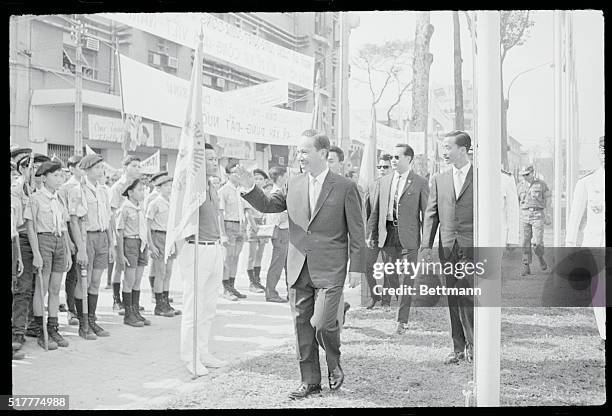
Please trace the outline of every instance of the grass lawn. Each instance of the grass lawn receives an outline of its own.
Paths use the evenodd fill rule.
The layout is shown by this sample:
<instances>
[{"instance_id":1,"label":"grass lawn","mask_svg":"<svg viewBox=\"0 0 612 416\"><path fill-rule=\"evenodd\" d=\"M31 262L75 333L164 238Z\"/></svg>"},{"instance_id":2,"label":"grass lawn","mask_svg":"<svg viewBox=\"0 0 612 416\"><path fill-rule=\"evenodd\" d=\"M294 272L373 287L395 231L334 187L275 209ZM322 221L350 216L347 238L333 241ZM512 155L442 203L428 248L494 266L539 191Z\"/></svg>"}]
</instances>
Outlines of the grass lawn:
<instances>
[{"instance_id":1,"label":"grass lawn","mask_svg":"<svg viewBox=\"0 0 612 416\"><path fill-rule=\"evenodd\" d=\"M473 366L465 363L447 366L441 363L451 347L447 309L441 307L421 308L411 311L410 328L404 336L394 335L396 307L387 313L378 308L370 311L358 307L349 311L342 335L342 361L346 379L341 391L333 392L328 389L324 353L320 350L323 392L321 396L298 401L287 400L287 393L298 385L299 374L293 341L264 355L242 361L225 370L194 381L192 390L169 397L163 408L279 408L463 406L465 401L462 391L472 377ZM605 353L598 348L600 344L592 310L587 308L503 308L502 313L501 403L505 406L550 405L595 405L605 403Z\"/></svg>"}]
</instances>

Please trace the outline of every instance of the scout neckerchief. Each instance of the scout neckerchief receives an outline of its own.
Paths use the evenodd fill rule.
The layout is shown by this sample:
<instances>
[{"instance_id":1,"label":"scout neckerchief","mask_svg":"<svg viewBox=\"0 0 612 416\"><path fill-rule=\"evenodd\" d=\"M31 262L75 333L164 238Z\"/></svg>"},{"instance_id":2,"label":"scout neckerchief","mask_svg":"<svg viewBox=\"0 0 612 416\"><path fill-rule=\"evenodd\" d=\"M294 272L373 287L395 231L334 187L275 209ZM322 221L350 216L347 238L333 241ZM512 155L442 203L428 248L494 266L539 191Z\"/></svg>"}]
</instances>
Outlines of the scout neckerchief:
<instances>
[{"instance_id":1,"label":"scout neckerchief","mask_svg":"<svg viewBox=\"0 0 612 416\"><path fill-rule=\"evenodd\" d=\"M98 219L98 223L102 231L104 231L108 228L109 220L109 215L110 207L107 199L107 195L103 187L98 183L94 186L86 176L84 180L87 189L88 189L95 195L97 206ZM85 206L87 206L87 202L85 201Z\"/></svg>"},{"instance_id":2,"label":"scout neckerchief","mask_svg":"<svg viewBox=\"0 0 612 416\"><path fill-rule=\"evenodd\" d=\"M61 236L61 226L63 221L62 208L57 192L52 193L44 186L40 189L44 195L51 200L50 205L53 217L53 226L54 228L53 233L57 236Z\"/></svg>"}]
</instances>

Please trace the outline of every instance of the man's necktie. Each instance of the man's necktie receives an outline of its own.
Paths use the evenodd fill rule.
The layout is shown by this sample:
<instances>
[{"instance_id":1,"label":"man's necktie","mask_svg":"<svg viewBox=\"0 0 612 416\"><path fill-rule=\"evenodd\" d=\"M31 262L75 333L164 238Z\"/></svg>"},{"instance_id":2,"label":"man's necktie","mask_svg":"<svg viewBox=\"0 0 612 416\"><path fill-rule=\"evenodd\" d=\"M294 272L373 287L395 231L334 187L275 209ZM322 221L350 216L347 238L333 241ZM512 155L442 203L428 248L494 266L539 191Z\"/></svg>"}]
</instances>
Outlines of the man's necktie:
<instances>
[{"instance_id":1,"label":"man's necktie","mask_svg":"<svg viewBox=\"0 0 612 416\"><path fill-rule=\"evenodd\" d=\"M309 200L310 208L309 210L310 214L310 218L312 218L314 211L317 199L317 185L318 183L316 178L312 178L312 190L309 195Z\"/></svg>"},{"instance_id":2,"label":"man's necktie","mask_svg":"<svg viewBox=\"0 0 612 416\"><path fill-rule=\"evenodd\" d=\"M393 212L392 210L393 217L393 221L397 223L398 216L398 212L399 196L401 192L400 183L401 185L401 179L402 177L403 176L399 175L396 187L396 191L394 196L393 205Z\"/></svg>"},{"instance_id":3,"label":"man's necktie","mask_svg":"<svg viewBox=\"0 0 612 416\"><path fill-rule=\"evenodd\" d=\"M462 171L460 170L456 170L455 192L456 198L457 200L459 197L459 195L461 191L462 185Z\"/></svg>"}]
</instances>

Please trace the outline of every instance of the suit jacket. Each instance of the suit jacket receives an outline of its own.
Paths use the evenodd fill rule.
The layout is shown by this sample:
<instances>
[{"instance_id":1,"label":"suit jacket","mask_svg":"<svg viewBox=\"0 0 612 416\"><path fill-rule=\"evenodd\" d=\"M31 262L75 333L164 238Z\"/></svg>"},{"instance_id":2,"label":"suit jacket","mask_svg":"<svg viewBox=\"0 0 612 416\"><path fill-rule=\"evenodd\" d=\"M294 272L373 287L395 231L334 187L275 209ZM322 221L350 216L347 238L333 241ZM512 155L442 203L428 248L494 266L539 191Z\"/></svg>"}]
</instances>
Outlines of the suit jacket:
<instances>
[{"instance_id":1,"label":"suit jacket","mask_svg":"<svg viewBox=\"0 0 612 416\"><path fill-rule=\"evenodd\" d=\"M398 214L398 232L402 249L416 249L420 247L421 240L422 218L425 214L429 195L429 187L426 179L411 170L405 182L399 198ZM388 175L381 178L377 183L372 213L368 221L368 238L377 243L379 247L383 248L387 235L386 225L388 208L393 202L394 195L390 195L393 175Z\"/></svg>"},{"instance_id":2,"label":"suit jacket","mask_svg":"<svg viewBox=\"0 0 612 416\"><path fill-rule=\"evenodd\" d=\"M424 221L422 248L432 248L435 236L439 226L439 243L445 254L451 251L456 240L460 247L470 249L474 246L473 231L473 166L471 166L467 174L462 188L457 199L455 193L453 179L453 169L438 174L433 177Z\"/></svg>"},{"instance_id":3,"label":"suit jacket","mask_svg":"<svg viewBox=\"0 0 612 416\"><path fill-rule=\"evenodd\" d=\"M306 261L314 287L323 288L344 285L347 269L347 262L350 257L350 272L364 272L363 257L365 245L365 236L360 197L356 184L350 180L329 171L323 183L312 217L309 220L309 181L308 174L301 174L291 178L286 196L279 193L274 193L267 197L258 186L242 196L254 207L264 213L281 212L287 210L289 222L289 241L287 263L287 276L289 286L294 285Z\"/></svg>"},{"instance_id":4,"label":"suit jacket","mask_svg":"<svg viewBox=\"0 0 612 416\"><path fill-rule=\"evenodd\" d=\"M367 190L364 197L364 209L366 221L368 220L370 216L374 206L376 199L376 187L380 177L373 182L368 185Z\"/></svg>"}]
</instances>

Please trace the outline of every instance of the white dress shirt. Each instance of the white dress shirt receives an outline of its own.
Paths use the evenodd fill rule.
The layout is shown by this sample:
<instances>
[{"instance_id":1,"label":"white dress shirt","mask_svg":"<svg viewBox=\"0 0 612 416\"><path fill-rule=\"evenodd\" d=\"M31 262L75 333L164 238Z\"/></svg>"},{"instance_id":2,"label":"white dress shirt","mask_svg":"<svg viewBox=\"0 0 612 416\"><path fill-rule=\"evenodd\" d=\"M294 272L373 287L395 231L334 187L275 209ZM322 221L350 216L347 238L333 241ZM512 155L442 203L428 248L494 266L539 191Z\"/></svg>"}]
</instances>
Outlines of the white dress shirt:
<instances>
[{"instance_id":1,"label":"white dress shirt","mask_svg":"<svg viewBox=\"0 0 612 416\"><path fill-rule=\"evenodd\" d=\"M453 180L455 192L455 197L458 198L468 173L471 166L471 162L467 161L469 162L460 169L458 169L453 165L452 169L453 173Z\"/></svg>"},{"instance_id":2,"label":"white dress shirt","mask_svg":"<svg viewBox=\"0 0 612 416\"><path fill-rule=\"evenodd\" d=\"M312 217L322 186L323 182L325 179L329 171L329 168L325 168L319 175L315 177L309 174L309 191L308 189L309 194L310 212L311 217Z\"/></svg>"},{"instance_id":3,"label":"white dress shirt","mask_svg":"<svg viewBox=\"0 0 612 416\"><path fill-rule=\"evenodd\" d=\"M388 210L387 215L387 220L393 221L393 208L396 201L396 195L398 191L401 193L404 188L407 178L410 172L410 169L400 175L396 170L393 174L394 175L392 180L390 192L390 198Z\"/></svg>"}]
</instances>

